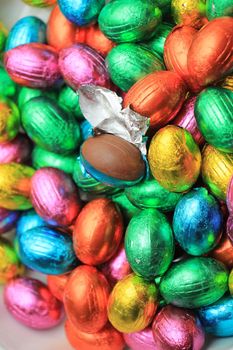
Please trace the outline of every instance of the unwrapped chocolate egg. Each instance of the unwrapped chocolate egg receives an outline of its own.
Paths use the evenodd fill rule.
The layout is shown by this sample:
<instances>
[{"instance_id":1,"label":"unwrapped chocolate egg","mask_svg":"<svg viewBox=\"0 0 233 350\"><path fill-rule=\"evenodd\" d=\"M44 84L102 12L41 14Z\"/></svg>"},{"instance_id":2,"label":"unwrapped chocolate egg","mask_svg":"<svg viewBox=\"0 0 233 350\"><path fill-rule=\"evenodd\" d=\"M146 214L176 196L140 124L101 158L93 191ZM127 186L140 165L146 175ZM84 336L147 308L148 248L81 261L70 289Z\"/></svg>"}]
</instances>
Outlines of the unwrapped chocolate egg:
<instances>
[{"instance_id":1,"label":"unwrapped chocolate egg","mask_svg":"<svg viewBox=\"0 0 233 350\"><path fill-rule=\"evenodd\" d=\"M230 240L226 234L224 234L221 240L217 246L213 251L211 251L209 255L217 260L221 261L226 266L230 269L232 269L233 267L233 245Z\"/></svg>"},{"instance_id":2,"label":"unwrapped chocolate egg","mask_svg":"<svg viewBox=\"0 0 233 350\"><path fill-rule=\"evenodd\" d=\"M100 350L98 349L105 350L123 350L125 345L124 340L120 332L113 328L109 323L96 333L86 333L81 331L77 328L68 320L67 320L65 324L65 329L66 335L72 347L76 350Z\"/></svg>"},{"instance_id":3,"label":"unwrapped chocolate egg","mask_svg":"<svg viewBox=\"0 0 233 350\"><path fill-rule=\"evenodd\" d=\"M8 142L0 143L0 164L7 163L15 162L16 163L22 163L26 162L29 158L31 151L31 145L29 140L26 136L18 134L20 135L17 136L12 140Z\"/></svg>"},{"instance_id":4,"label":"unwrapped chocolate egg","mask_svg":"<svg viewBox=\"0 0 233 350\"><path fill-rule=\"evenodd\" d=\"M215 303L206 307L204 307L198 310L198 314L205 331L217 337L226 337L233 336L233 297L227 295Z\"/></svg>"},{"instance_id":5,"label":"unwrapped chocolate egg","mask_svg":"<svg viewBox=\"0 0 233 350\"><path fill-rule=\"evenodd\" d=\"M126 42L135 42L152 37L155 29L161 22L162 15L161 11L152 0L147 1L139 0L134 0L133 2L130 0L114 0L105 5L101 12L98 20L101 31L111 40L119 43Z\"/></svg>"},{"instance_id":6,"label":"unwrapped chocolate egg","mask_svg":"<svg viewBox=\"0 0 233 350\"><path fill-rule=\"evenodd\" d=\"M22 118L22 124L29 137L39 146L51 152L65 154L73 152L77 149L81 140L79 126L77 121L71 114L66 112L57 105L55 101L45 96L37 97L30 100L25 104L23 106L21 118Z\"/></svg>"},{"instance_id":7,"label":"unwrapped chocolate egg","mask_svg":"<svg viewBox=\"0 0 233 350\"><path fill-rule=\"evenodd\" d=\"M206 0L206 15L209 20L211 20L217 17L230 16L232 16L233 14L233 7L232 0Z\"/></svg>"},{"instance_id":8,"label":"unwrapped chocolate egg","mask_svg":"<svg viewBox=\"0 0 233 350\"><path fill-rule=\"evenodd\" d=\"M18 278L8 283L4 290L4 302L8 310L16 320L28 327L36 329L48 329L57 326L62 320L64 316L62 303L53 296L46 285L40 281L32 278L28 278Z\"/></svg>"},{"instance_id":9,"label":"unwrapped chocolate egg","mask_svg":"<svg viewBox=\"0 0 233 350\"><path fill-rule=\"evenodd\" d=\"M125 238L125 245L126 255L131 267L136 274L141 276L147 280L153 280L156 276L164 274L173 260L174 252L174 241L171 227L165 215L154 209L144 209L132 218L127 228Z\"/></svg>"},{"instance_id":10,"label":"unwrapped chocolate egg","mask_svg":"<svg viewBox=\"0 0 233 350\"><path fill-rule=\"evenodd\" d=\"M124 107L130 106L134 111L146 117L150 118L150 127L157 129L165 125L174 118L180 109L185 99L186 93L186 85L176 72L162 71L158 72L152 73L141 79L130 88L124 99Z\"/></svg>"},{"instance_id":11,"label":"unwrapped chocolate egg","mask_svg":"<svg viewBox=\"0 0 233 350\"><path fill-rule=\"evenodd\" d=\"M148 158L151 171L156 180L165 188L170 191L179 192L183 192L191 188L199 176L201 164L201 154L198 146L193 139L192 135L186 130L172 125L168 125L157 132L154 136L149 147Z\"/></svg>"},{"instance_id":12,"label":"unwrapped chocolate egg","mask_svg":"<svg viewBox=\"0 0 233 350\"><path fill-rule=\"evenodd\" d=\"M161 58L163 58L164 51L164 47L165 43L167 37L171 31L173 27L171 24L164 22L163 22L156 28L154 36L148 41L142 43L140 44L149 48L149 49L155 53L160 55ZM167 1L170 2L170 0Z\"/></svg>"},{"instance_id":13,"label":"unwrapped chocolate egg","mask_svg":"<svg viewBox=\"0 0 233 350\"><path fill-rule=\"evenodd\" d=\"M101 330L107 324L107 303L109 296L110 287L105 276L94 267L83 265L76 268L71 275L65 288L64 297L64 304L68 319L76 328L82 332L91 333L95 333Z\"/></svg>"},{"instance_id":14,"label":"unwrapped chocolate egg","mask_svg":"<svg viewBox=\"0 0 233 350\"><path fill-rule=\"evenodd\" d=\"M124 340L131 350L157 350L157 347L156 349L155 344L151 327L148 327L141 331L132 333L127 333L123 334Z\"/></svg>"},{"instance_id":15,"label":"unwrapped chocolate egg","mask_svg":"<svg viewBox=\"0 0 233 350\"><path fill-rule=\"evenodd\" d=\"M60 275L48 275L47 278L48 287L52 294L59 300L63 302L64 292L66 286L69 278L70 276L70 274L64 274Z\"/></svg>"},{"instance_id":16,"label":"unwrapped chocolate egg","mask_svg":"<svg viewBox=\"0 0 233 350\"><path fill-rule=\"evenodd\" d=\"M29 199L30 194L30 190L31 178L34 173L34 169L28 166L16 163L9 163L5 164L0 164L0 207L11 210L24 210L33 207Z\"/></svg>"},{"instance_id":17,"label":"unwrapped chocolate egg","mask_svg":"<svg viewBox=\"0 0 233 350\"><path fill-rule=\"evenodd\" d=\"M8 51L4 55L4 64L7 71L12 80L21 85L30 87L35 88L47 88L60 83L61 77L58 65L58 54L56 50L50 46L44 44L38 43L31 43L29 44L25 44ZM22 66L22 61L24 63Z\"/></svg>"},{"instance_id":18,"label":"unwrapped chocolate egg","mask_svg":"<svg viewBox=\"0 0 233 350\"><path fill-rule=\"evenodd\" d=\"M0 234L3 234L10 231L14 228L16 223L19 218L19 212L17 211L9 210L2 208L0 208Z\"/></svg>"},{"instance_id":19,"label":"unwrapped chocolate egg","mask_svg":"<svg viewBox=\"0 0 233 350\"><path fill-rule=\"evenodd\" d=\"M196 257L194 258L190 258L181 261L173 265L164 276L160 284L160 293L166 302L181 307L193 309L212 304L218 300L224 295L228 288L228 271L222 263L212 258Z\"/></svg>"},{"instance_id":20,"label":"unwrapped chocolate egg","mask_svg":"<svg viewBox=\"0 0 233 350\"><path fill-rule=\"evenodd\" d=\"M86 45L82 44L76 44L61 50L59 56L59 67L64 79L69 86L76 90L82 85L88 84L92 84L108 88L110 86L110 82L107 70L105 66L104 58L96 51L90 47Z\"/></svg>"},{"instance_id":21,"label":"unwrapped chocolate egg","mask_svg":"<svg viewBox=\"0 0 233 350\"><path fill-rule=\"evenodd\" d=\"M66 273L74 269L77 265L77 259L73 249L71 236L66 232L58 231L60 230L43 226L39 226L25 231L18 236L19 255L22 262L30 268L45 274L57 275Z\"/></svg>"},{"instance_id":22,"label":"unwrapped chocolate egg","mask_svg":"<svg viewBox=\"0 0 233 350\"><path fill-rule=\"evenodd\" d=\"M233 173L233 154L228 154L220 151L210 145L206 145L202 152L202 177L204 182L209 188L212 193L217 197L225 201L226 199L227 188Z\"/></svg>"},{"instance_id":23,"label":"unwrapped chocolate egg","mask_svg":"<svg viewBox=\"0 0 233 350\"><path fill-rule=\"evenodd\" d=\"M15 82L11 79L6 71L3 67L0 67L0 96L3 97L12 97L15 95L16 91L16 86ZM0 28L0 33L1 33L1 29ZM0 51L1 53L1 48ZM0 25L1 27L1 23ZM0 35L1 38L1 34Z\"/></svg>"},{"instance_id":24,"label":"unwrapped chocolate egg","mask_svg":"<svg viewBox=\"0 0 233 350\"><path fill-rule=\"evenodd\" d=\"M22 275L23 274L25 270L19 259L15 250L9 241L5 239L1 238L0 239L0 284L3 284L9 282L10 280Z\"/></svg>"},{"instance_id":25,"label":"unwrapped chocolate egg","mask_svg":"<svg viewBox=\"0 0 233 350\"><path fill-rule=\"evenodd\" d=\"M205 24L205 0L171 0L171 12L175 23L180 24L189 25L194 27L199 28Z\"/></svg>"},{"instance_id":26,"label":"unwrapped chocolate egg","mask_svg":"<svg viewBox=\"0 0 233 350\"><path fill-rule=\"evenodd\" d=\"M232 176L228 186L227 193L227 199L226 201L229 212L231 215L233 212L233 174Z\"/></svg>"},{"instance_id":27,"label":"unwrapped chocolate egg","mask_svg":"<svg viewBox=\"0 0 233 350\"><path fill-rule=\"evenodd\" d=\"M205 340L205 335L203 330L197 317L190 310L182 309L169 305L163 308L156 316L153 322L152 328L154 339L155 345L154 349L159 350L174 350L172 349L181 350L202 350Z\"/></svg>"},{"instance_id":28,"label":"unwrapped chocolate egg","mask_svg":"<svg viewBox=\"0 0 233 350\"><path fill-rule=\"evenodd\" d=\"M142 278L134 274L130 274L116 284L111 293L108 302L108 317L113 326L119 331L125 333L130 333L140 331L147 327L151 322L158 306L157 295L157 288L155 284L147 282Z\"/></svg>"},{"instance_id":29,"label":"unwrapped chocolate egg","mask_svg":"<svg viewBox=\"0 0 233 350\"><path fill-rule=\"evenodd\" d=\"M84 264L93 265L98 265L103 263L110 259L116 252L122 239L123 231L123 222L121 214L117 207L110 199L104 198L99 198L91 201L82 209L76 220L73 235L73 242L75 251L77 256Z\"/></svg>"},{"instance_id":30,"label":"unwrapped chocolate egg","mask_svg":"<svg viewBox=\"0 0 233 350\"><path fill-rule=\"evenodd\" d=\"M124 187L133 185L138 182L140 182L145 175L145 164L140 151L135 145L117 136L109 134L101 134L101 135L89 138L83 143L80 155L81 161L88 173L100 182L117 187Z\"/></svg>"},{"instance_id":31,"label":"unwrapped chocolate egg","mask_svg":"<svg viewBox=\"0 0 233 350\"><path fill-rule=\"evenodd\" d=\"M73 90L68 86L64 86L60 91L59 93L58 102L59 106L64 109L68 112L73 114L78 120L83 120L83 116L80 108L79 101L79 96L78 92Z\"/></svg>"},{"instance_id":32,"label":"unwrapped chocolate egg","mask_svg":"<svg viewBox=\"0 0 233 350\"><path fill-rule=\"evenodd\" d=\"M2 143L10 141L15 138L19 131L20 123L20 117L18 108L14 102L9 99L5 98L0 98L0 143Z\"/></svg>"},{"instance_id":33,"label":"unwrapped chocolate egg","mask_svg":"<svg viewBox=\"0 0 233 350\"><path fill-rule=\"evenodd\" d=\"M51 6L55 4L57 0L21 0L24 2L28 5L38 7L46 7Z\"/></svg>"},{"instance_id":34,"label":"unwrapped chocolate egg","mask_svg":"<svg viewBox=\"0 0 233 350\"><path fill-rule=\"evenodd\" d=\"M25 211L22 213L17 223L16 228L16 234L18 238L21 234L22 234L28 230L39 227L44 226L48 226L48 223L44 220L36 213L34 209L30 209L32 210Z\"/></svg>"}]
</instances>

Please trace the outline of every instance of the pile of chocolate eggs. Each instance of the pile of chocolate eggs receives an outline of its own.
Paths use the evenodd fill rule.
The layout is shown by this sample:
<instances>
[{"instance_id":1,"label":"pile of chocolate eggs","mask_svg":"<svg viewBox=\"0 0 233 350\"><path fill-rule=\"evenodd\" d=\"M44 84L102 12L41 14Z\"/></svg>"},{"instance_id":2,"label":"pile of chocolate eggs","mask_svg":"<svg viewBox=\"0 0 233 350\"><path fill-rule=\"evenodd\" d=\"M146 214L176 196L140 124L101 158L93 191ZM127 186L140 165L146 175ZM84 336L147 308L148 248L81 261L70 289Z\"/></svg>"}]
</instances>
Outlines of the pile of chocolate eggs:
<instances>
[{"instance_id":1,"label":"pile of chocolate eggs","mask_svg":"<svg viewBox=\"0 0 233 350\"><path fill-rule=\"evenodd\" d=\"M69 342L75 350L123 350L126 346L132 350L201 350L204 346L206 333L216 337L233 337L233 35L233 0L22 0L28 6L47 7L51 10L48 23L35 16L22 17L8 30L2 21L0 27L0 283L4 285L4 303L10 314L25 326L35 329L50 329L65 320L65 331ZM28 275L30 269L47 276L47 284ZM13 240L7 236L10 231L15 232ZM101 91L101 100L96 98Z\"/></svg>"}]
</instances>

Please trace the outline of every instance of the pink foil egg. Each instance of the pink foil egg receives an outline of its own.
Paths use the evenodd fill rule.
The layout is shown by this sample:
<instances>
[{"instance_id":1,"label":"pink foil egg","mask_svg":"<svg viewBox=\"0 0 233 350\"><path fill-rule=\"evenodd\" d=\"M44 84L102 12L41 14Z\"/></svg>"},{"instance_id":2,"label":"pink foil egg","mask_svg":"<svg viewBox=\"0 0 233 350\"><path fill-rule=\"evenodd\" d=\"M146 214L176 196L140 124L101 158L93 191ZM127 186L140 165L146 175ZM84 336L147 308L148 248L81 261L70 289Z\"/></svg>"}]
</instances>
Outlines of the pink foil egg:
<instances>
[{"instance_id":1,"label":"pink foil egg","mask_svg":"<svg viewBox=\"0 0 233 350\"><path fill-rule=\"evenodd\" d=\"M109 88L110 86L110 82L104 59L99 53L90 47L86 45L82 44L76 44L67 48L61 49L59 57L59 66L64 79L65 79L66 83L74 89L78 89L82 85L88 84L92 84Z\"/></svg>"},{"instance_id":2,"label":"pink foil egg","mask_svg":"<svg viewBox=\"0 0 233 350\"><path fill-rule=\"evenodd\" d=\"M157 350L153 336L152 330L151 327L149 327L139 332L137 332L125 334L123 336L126 343L129 347L132 350Z\"/></svg>"},{"instance_id":3,"label":"pink foil egg","mask_svg":"<svg viewBox=\"0 0 233 350\"><path fill-rule=\"evenodd\" d=\"M59 83L61 79L58 64L58 54L56 50L50 46L44 44L38 43L32 43L28 44L22 45L6 52L4 56L4 64L7 71L12 80L21 85L33 88L47 88Z\"/></svg>"},{"instance_id":4,"label":"pink foil egg","mask_svg":"<svg viewBox=\"0 0 233 350\"><path fill-rule=\"evenodd\" d=\"M23 163L27 161L31 152L31 144L29 140L26 136L22 135L19 135L11 141L3 143L0 143L0 164L10 163L12 162L19 163Z\"/></svg>"},{"instance_id":5,"label":"pink foil egg","mask_svg":"<svg viewBox=\"0 0 233 350\"><path fill-rule=\"evenodd\" d=\"M233 215L230 215L227 221L227 233L228 237L230 240L233 246Z\"/></svg>"},{"instance_id":6,"label":"pink foil egg","mask_svg":"<svg viewBox=\"0 0 233 350\"><path fill-rule=\"evenodd\" d=\"M51 223L56 225L67 226L71 225L81 210L81 204L76 187L70 176L58 169L48 167L37 170L32 178L31 185L31 200L35 210L40 216Z\"/></svg>"},{"instance_id":7,"label":"pink foil egg","mask_svg":"<svg viewBox=\"0 0 233 350\"><path fill-rule=\"evenodd\" d=\"M233 214L233 175L229 183L227 193L227 206L230 214Z\"/></svg>"},{"instance_id":8,"label":"pink foil egg","mask_svg":"<svg viewBox=\"0 0 233 350\"><path fill-rule=\"evenodd\" d=\"M63 318L64 315L62 303L53 296L46 285L38 280L30 278L18 278L11 281L5 286L4 293L4 301L7 308L14 318L26 326L36 329L49 329L59 324Z\"/></svg>"}]
</instances>

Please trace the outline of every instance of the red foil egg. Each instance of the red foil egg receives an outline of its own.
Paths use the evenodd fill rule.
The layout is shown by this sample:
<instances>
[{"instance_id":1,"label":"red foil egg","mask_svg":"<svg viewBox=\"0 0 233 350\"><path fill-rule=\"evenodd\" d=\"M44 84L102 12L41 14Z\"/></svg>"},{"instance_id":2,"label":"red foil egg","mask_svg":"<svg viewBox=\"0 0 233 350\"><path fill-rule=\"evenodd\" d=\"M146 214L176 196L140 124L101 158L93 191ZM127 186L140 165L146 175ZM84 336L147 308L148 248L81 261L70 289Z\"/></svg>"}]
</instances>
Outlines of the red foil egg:
<instances>
[{"instance_id":1,"label":"red foil egg","mask_svg":"<svg viewBox=\"0 0 233 350\"><path fill-rule=\"evenodd\" d=\"M133 85L125 96L124 103L124 107L130 106L136 112L146 117L150 118L150 126L157 129L165 125L174 118L180 109L185 99L186 93L186 85L177 73L168 71L160 71L148 75Z\"/></svg>"},{"instance_id":2,"label":"red foil egg","mask_svg":"<svg viewBox=\"0 0 233 350\"><path fill-rule=\"evenodd\" d=\"M47 281L49 289L54 296L59 300L63 302L64 291L67 283L70 276L70 274L64 274L60 275L48 275L47 277Z\"/></svg>"},{"instance_id":3,"label":"red foil egg","mask_svg":"<svg viewBox=\"0 0 233 350\"><path fill-rule=\"evenodd\" d=\"M233 63L233 17L221 17L211 21L206 25L195 35L188 54L188 69L192 83L192 89L195 91L199 91L204 87L213 83L219 80L230 73L232 69Z\"/></svg>"},{"instance_id":4,"label":"red foil egg","mask_svg":"<svg viewBox=\"0 0 233 350\"><path fill-rule=\"evenodd\" d=\"M26 136L23 135L19 135L11 141L3 143L0 143L0 164L3 164L12 162L19 163L23 163L27 161L30 155L31 151L31 144L29 140Z\"/></svg>"},{"instance_id":5,"label":"red foil egg","mask_svg":"<svg viewBox=\"0 0 233 350\"><path fill-rule=\"evenodd\" d=\"M58 169L46 167L36 171L31 181L31 195L30 195L34 208L39 215L46 220L50 221L54 224L65 226L69 226L75 220L81 209L81 204L76 187L69 175Z\"/></svg>"},{"instance_id":6,"label":"red foil egg","mask_svg":"<svg viewBox=\"0 0 233 350\"><path fill-rule=\"evenodd\" d=\"M209 255L217 260L221 261L223 263L230 269L232 269L233 267L233 245L227 235L225 234L222 238L220 242L217 246Z\"/></svg>"},{"instance_id":7,"label":"red foil egg","mask_svg":"<svg viewBox=\"0 0 233 350\"><path fill-rule=\"evenodd\" d=\"M33 88L37 88L42 89L50 87L60 82L61 77L58 65L58 54L56 50L50 46L44 44L38 43L32 43L28 44L22 45L8 51L4 55L4 64L7 71L12 80L21 85Z\"/></svg>"},{"instance_id":8,"label":"red foil egg","mask_svg":"<svg viewBox=\"0 0 233 350\"><path fill-rule=\"evenodd\" d=\"M116 204L109 199L105 198L98 198L100 199L95 199L84 206L76 221L73 235L74 247L75 252L80 261L89 265L98 265L103 263L110 259L116 252L122 239L123 231L123 220L121 214L116 206Z\"/></svg>"},{"instance_id":9,"label":"red foil egg","mask_svg":"<svg viewBox=\"0 0 233 350\"><path fill-rule=\"evenodd\" d=\"M51 12L48 22L47 27L47 38L48 44L59 50L71 46L75 41L76 26L65 17L60 10L59 6L57 5L56 5Z\"/></svg>"},{"instance_id":10,"label":"red foil egg","mask_svg":"<svg viewBox=\"0 0 233 350\"><path fill-rule=\"evenodd\" d=\"M71 275L65 288L64 297L64 304L68 319L70 320L73 325L82 332L91 333L95 333L101 330L107 322L107 305L110 289L110 287L105 276L94 267L82 265L76 268Z\"/></svg>"}]
</instances>

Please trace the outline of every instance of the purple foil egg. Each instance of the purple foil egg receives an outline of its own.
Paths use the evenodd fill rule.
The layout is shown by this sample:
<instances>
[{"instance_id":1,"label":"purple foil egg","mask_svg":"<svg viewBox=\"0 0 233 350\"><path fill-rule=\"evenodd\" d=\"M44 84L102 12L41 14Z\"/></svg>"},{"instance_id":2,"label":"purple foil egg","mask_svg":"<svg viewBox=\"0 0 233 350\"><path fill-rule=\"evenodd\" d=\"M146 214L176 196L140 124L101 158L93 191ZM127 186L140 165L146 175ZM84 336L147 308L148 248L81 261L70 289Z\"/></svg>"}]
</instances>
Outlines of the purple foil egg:
<instances>
[{"instance_id":1,"label":"purple foil egg","mask_svg":"<svg viewBox=\"0 0 233 350\"><path fill-rule=\"evenodd\" d=\"M22 45L8 51L4 55L4 64L7 71L12 80L21 85L34 88L47 88L57 84L61 81L61 77L58 65L58 55L57 51L53 48L47 45L40 43L31 43L29 44Z\"/></svg>"},{"instance_id":2,"label":"purple foil egg","mask_svg":"<svg viewBox=\"0 0 233 350\"><path fill-rule=\"evenodd\" d=\"M153 322L152 327L153 334L156 347L156 350L191 350L199 350L203 347L205 340L205 335L200 323L197 317L189 310L183 309L168 305L163 308L156 316Z\"/></svg>"},{"instance_id":3,"label":"purple foil egg","mask_svg":"<svg viewBox=\"0 0 233 350\"><path fill-rule=\"evenodd\" d=\"M194 96L188 99L183 105L180 111L176 117L173 121L173 124L181 127L189 131L192 135L195 141L200 145L204 143L204 139L199 130L197 124L195 117L194 110L195 103L197 98L198 97Z\"/></svg>"},{"instance_id":4,"label":"purple foil egg","mask_svg":"<svg viewBox=\"0 0 233 350\"><path fill-rule=\"evenodd\" d=\"M13 211L2 208L0 208L0 234L4 234L4 233L8 232L14 228L17 221L20 215L18 211Z\"/></svg>"},{"instance_id":5,"label":"purple foil egg","mask_svg":"<svg viewBox=\"0 0 233 350\"><path fill-rule=\"evenodd\" d=\"M18 135L16 138L11 141L4 143L0 143L0 164L10 163L12 162L19 163L23 163L27 161L30 155L31 151L31 144L29 140L26 136L22 135Z\"/></svg>"},{"instance_id":6,"label":"purple foil egg","mask_svg":"<svg viewBox=\"0 0 233 350\"><path fill-rule=\"evenodd\" d=\"M88 84L92 84L109 88L110 84L109 76L106 68L104 59L98 52L86 45L82 44L75 44L68 48L61 50L59 56L59 66L64 79L69 86L76 90L82 85Z\"/></svg>"},{"instance_id":7,"label":"purple foil egg","mask_svg":"<svg viewBox=\"0 0 233 350\"><path fill-rule=\"evenodd\" d=\"M116 254L107 262L101 266L101 270L104 274L108 280L108 281L112 287L119 281L121 280L132 272L132 270L126 257L124 246L124 244L121 244Z\"/></svg>"},{"instance_id":8,"label":"purple foil egg","mask_svg":"<svg viewBox=\"0 0 233 350\"><path fill-rule=\"evenodd\" d=\"M231 215L228 217L227 224L227 233L228 237L233 245L233 215Z\"/></svg>"},{"instance_id":9,"label":"purple foil egg","mask_svg":"<svg viewBox=\"0 0 233 350\"><path fill-rule=\"evenodd\" d=\"M233 175L229 183L227 193L227 201L226 199L228 209L230 214L233 214Z\"/></svg>"},{"instance_id":10,"label":"purple foil egg","mask_svg":"<svg viewBox=\"0 0 233 350\"><path fill-rule=\"evenodd\" d=\"M49 329L59 324L62 320L64 315L62 303L54 297L46 285L38 280L30 278L18 278L11 281L5 286L4 293L4 301L7 308L14 318L28 327L36 329Z\"/></svg>"},{"instance_id":11,"label":"purple foil egg","mask_svg":"<svg viewBox=\"0 0 233 350\"><path fill-rule=\"evenodd\" d=\"M157 348L154 340L152 331L151 327L149 327L139 332L124 334L123 335L125 341L131 350L157 350Z\"/></svg>"},{"instance_id":12,"label":"purple foil egg","mask_svg":"<svg viewBox=\"0 0 233 350\"><path fill-rule=\"evenodd\" d=\"M46 167L36 171L31 180L31 200L35 210L42 218L56 225L66 226L70 226L74 220L75 220L81 209L81 203L76 186L69 175L58 169Z\"/></svg>"}]
</instances>

